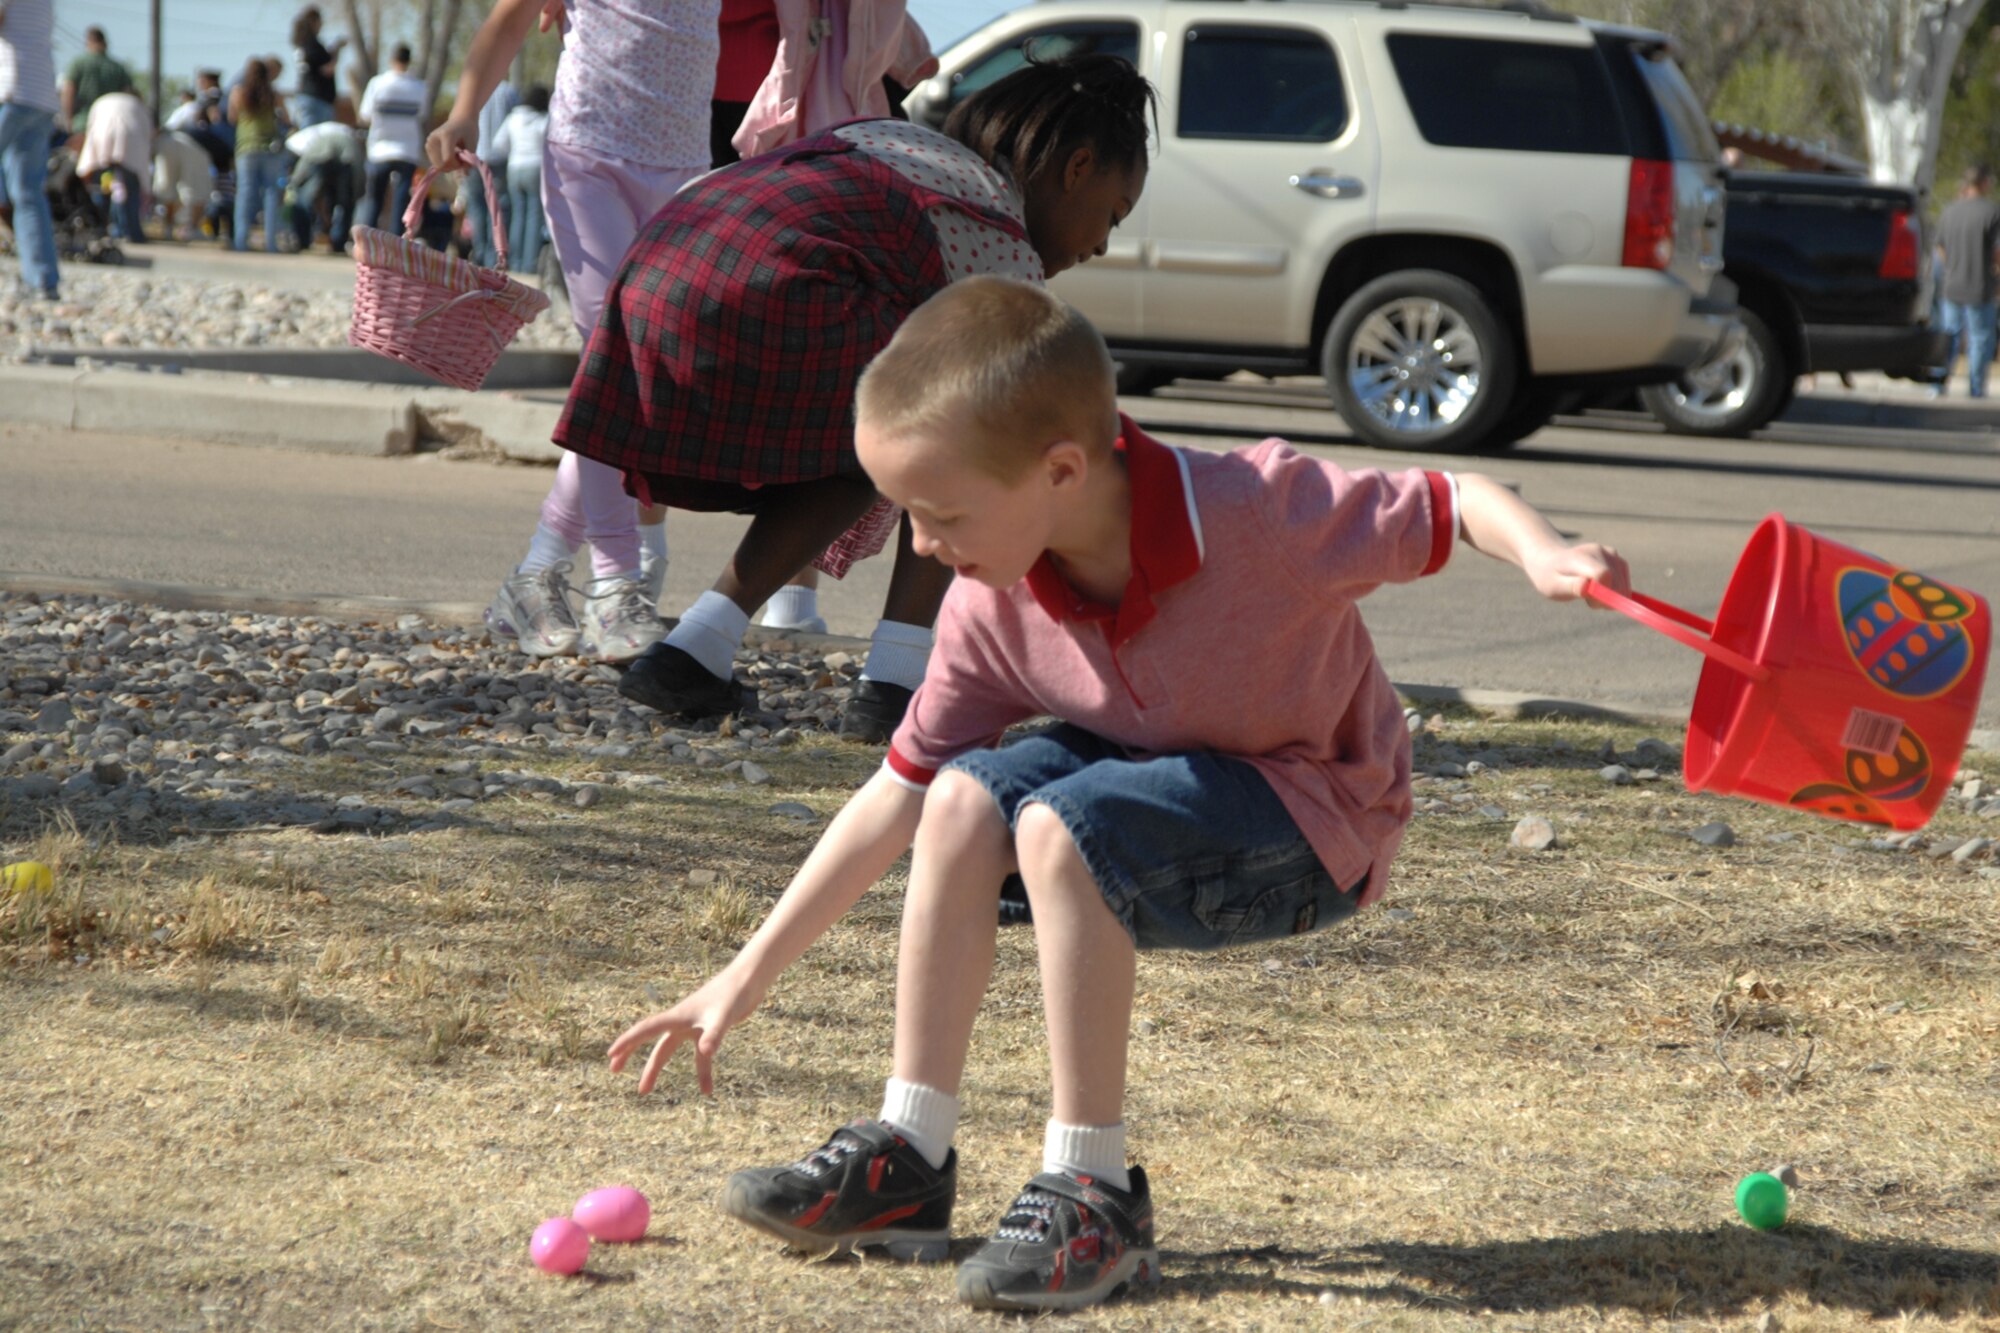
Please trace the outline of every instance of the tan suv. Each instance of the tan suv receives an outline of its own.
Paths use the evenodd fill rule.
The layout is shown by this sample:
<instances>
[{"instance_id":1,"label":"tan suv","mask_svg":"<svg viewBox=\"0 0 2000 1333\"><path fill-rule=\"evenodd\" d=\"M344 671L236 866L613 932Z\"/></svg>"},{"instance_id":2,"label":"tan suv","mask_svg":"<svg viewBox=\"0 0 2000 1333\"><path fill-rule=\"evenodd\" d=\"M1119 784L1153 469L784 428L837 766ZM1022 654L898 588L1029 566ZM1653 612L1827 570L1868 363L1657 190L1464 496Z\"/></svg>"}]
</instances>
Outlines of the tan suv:
<instances>
[{"instance_id":1,"label":"tan suv","mask_svg":"<svg viewBox=\"0 0 2000 1333\"><path fill-rule=\"evenodd\" d=\"M1324 373L1334 404L1354 433L1376 446L1449 450L1504 446L1542 426L1572 391L1674 380L1733 336L1733 289L1720 278L1724 203L1716 141L1662 34L1580 21L1529 5L1497 9L1384 0L1057 0L1008 13L953 46L905 105L915 120L939 125L953 104L1034 56L1097 50L1129 58L1161 89L1161 140L1144 197L1099 259L1060 277L1054 287L1103 329L1133 390L1166 373Z\"/></svg>"}]
</instances>

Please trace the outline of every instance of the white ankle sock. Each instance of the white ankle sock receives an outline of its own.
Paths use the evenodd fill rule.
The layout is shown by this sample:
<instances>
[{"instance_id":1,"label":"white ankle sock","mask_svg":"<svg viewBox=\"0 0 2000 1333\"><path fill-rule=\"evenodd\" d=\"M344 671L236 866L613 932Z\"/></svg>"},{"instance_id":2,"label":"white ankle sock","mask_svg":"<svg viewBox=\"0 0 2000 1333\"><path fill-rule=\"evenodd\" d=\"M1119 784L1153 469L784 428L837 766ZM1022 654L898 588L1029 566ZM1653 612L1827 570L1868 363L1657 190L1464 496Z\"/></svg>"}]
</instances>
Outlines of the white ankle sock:
<instances>
[{"instance_id":1,"label":"white ankle sock","mask_svg":"<svg viewBox=\"0 0 2000 1333\"><path fill-rule=\"evenodd\" d=\"M1073 1126L1051 1119L1046 1127L1043 1166L1044 1172L1062 1172L1095 1178L1122 1190L1130 1189L1130 1178L1126 1163L1125 1127L1122 1122L1107 1126Z\"/></svg>"},{"instance_id":2,"label":"white ankle sock","mask_svg":"<svg viewBox=\"0 0 2000 1333\"><path fill-rule=\"evenodd\" d=\"M748 616L730 598L710 590L702 594L682 616L664 642L686 652L718 679L729 680L733 674L733 659L748 627Z\"/></svg>"},{"instance_id":3,"label":"white ankle sock","mask_svg":"<svg viewBox=\"0 0 2000 1333\"><path fill-rule=\"evenodd\" d=\"M526 557L516 569L519 574L539 573L561 561L573 559L577 548L545 525L537 525Z\"/></svg>"},{"instance_id":4,"label":"white ankle sock","mask_svg":"<svg viewBox=\"0 0 2000 1333\"><path fill-rule=\"evenodd\" d=\"M863 678L902 686L914 690L922 683L933 642L933 632L929 628L885 619L879 622L872 636L870 651L861 674Z\"/></svg>"},{"instance_id":5,"label":"white ankle sock","mask_svg":"<svg viewBox=\"0 0 2000 1333\"><path fill-rule=\"evenodd\" d=\"M641 524L638 528L643 554L663 562L668 558L665 521L659 523L650 525Z\"/></svg>"},{"instance_id":6,"label":"white ankle sock","mask_svg":"<svg viewBox=\"0 0 2000 1333\"><path fill-rule=\"evenodd\" d=\"M880 1119L891 1126L935 1168L941 1168L949 1155L960 1110L959 1099L932 1087L891 1077L886 1084Z\"/></svg>"},{"instance_id":7,"label":"white ankle sock","mask_svg":"<svg viewBox=\"0 0 2000 1333\"><path fill-rule=\"evenodd\" d=\"M592 591L602 592L615 582L628 582L637 583L642 581L642 570L636 567L593 576L590 587Z\"/></svg>"},{"instance_id":8,"label":"white ankle sock","mask_svg":"<svg viewBox=\"0 0 2000 1333\"><path fill-rule=\"evenodd\" d=\"M812 620L818 616L816 588L793 585L786 585L773 595L763 610L759 623L767 627L794 627Z\"/></svg>"}]
</instances>

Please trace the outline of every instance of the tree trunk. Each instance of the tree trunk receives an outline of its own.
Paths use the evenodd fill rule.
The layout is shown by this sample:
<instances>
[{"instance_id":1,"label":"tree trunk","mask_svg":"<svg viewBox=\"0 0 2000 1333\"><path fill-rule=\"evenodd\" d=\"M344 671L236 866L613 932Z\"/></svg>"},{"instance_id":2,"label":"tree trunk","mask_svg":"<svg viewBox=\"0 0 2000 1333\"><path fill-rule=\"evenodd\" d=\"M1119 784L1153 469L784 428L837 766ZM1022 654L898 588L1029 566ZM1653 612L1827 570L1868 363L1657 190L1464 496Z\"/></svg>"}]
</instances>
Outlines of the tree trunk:
<instances>
[{"instance_id":1,"label":"tree trunk","mask_svg":"<svg viewBox=\"0 0 2000 1333\"><path fill-rule=\"evenodd\" d=\"M1859 39L1850 68L1862 108L1872 177L1877 181L1907 184L1928 193L1933 183L1944 106L1957 56L1985 0L1847 0L1848 5L1859 9Z\"/></svg>"},{"instance_id":2,"label":"tree trunk","mask_svg":"<svg viewBox=\"0 0 2000 1333\"><path fill-rule=\"evenodd\" d=\"M358 0L344 0L343 7L348 29L349 47L354 57L349 69L356 75L356 102L360 92L379 70L379 8L373 13L378 23L372 34L362 21Z\"/></svg>"},{"instance_id":3,"label":"tree trunk","mask_svg":"<svg viewBox=\"0 0 2000 1333\"><path fill-rule=\"evenodd\" d=\"M426 86L426 107L435 106L455 54L463 6L462 0L444 0L442 19L434 33L426 29L426 45L421 70ZM426 16L428 20L432 0L426 0Z\"/></svg>"}]
</instances>

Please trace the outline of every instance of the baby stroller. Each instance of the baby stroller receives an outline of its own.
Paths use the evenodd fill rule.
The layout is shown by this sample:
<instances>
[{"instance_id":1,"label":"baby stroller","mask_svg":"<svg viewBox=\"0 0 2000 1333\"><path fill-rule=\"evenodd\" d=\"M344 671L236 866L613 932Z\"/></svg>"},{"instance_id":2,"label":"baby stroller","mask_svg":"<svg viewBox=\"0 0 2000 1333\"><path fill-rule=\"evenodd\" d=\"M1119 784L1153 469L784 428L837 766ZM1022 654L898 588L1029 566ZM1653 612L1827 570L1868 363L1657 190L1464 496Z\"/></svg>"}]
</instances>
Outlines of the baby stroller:
<instances>
[{"instance_id":1,"label":"baby stroller","mask_svg":"<svg viewBox=\"0 0 2000 1333\"><path fill-rule=\"evenodd\" d=\"M59 258L111 265L123 265L125 256L122 250L110 236L109 220L76 171L78 153L65 144L52 148L46 190L53 218Z\"/></svg>"}]
</instances>

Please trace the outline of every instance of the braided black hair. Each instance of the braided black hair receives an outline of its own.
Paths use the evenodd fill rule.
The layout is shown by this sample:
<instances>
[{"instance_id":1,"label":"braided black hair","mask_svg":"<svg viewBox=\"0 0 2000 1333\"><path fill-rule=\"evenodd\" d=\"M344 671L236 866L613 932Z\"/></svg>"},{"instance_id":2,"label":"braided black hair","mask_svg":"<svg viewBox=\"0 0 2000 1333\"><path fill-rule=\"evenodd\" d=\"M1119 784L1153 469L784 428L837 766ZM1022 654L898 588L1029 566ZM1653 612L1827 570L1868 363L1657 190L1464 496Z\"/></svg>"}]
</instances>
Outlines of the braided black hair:
<instances>
[{"instance_id":1,"label":"braided black hair","mask_svg":"<svg viewBox=\"0 0 2000 1333\"><path fill-rule=\"evenodd\" d=\"M1129 168L1145 160L1149 134L1148 115L1157 127L1157 92L1127 59L1093 52L1039 62L1029 51L1026 65L978 92L952 110L942 132L972 149L988 162L1006 167L1021 186L1063 163L1079 147L1087 145L1106 163Z\"/></svg>"}]
</instances>

